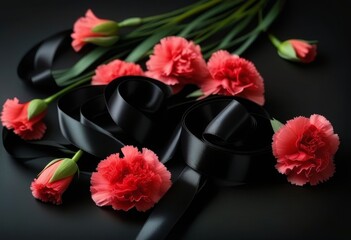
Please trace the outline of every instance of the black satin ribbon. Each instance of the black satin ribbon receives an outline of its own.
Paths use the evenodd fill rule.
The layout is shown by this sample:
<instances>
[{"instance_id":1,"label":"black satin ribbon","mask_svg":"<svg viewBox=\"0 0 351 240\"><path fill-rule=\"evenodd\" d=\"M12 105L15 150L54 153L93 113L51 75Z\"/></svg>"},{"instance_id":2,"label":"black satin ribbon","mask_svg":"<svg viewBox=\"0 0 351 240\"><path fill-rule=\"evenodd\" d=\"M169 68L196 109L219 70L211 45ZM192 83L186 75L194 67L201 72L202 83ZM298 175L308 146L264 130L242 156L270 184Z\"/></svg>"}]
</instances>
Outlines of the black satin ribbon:
<instances>
[{"instance_id":1,"label":"black satin ribbon","mask_svg":"<svg viewBox=\"0 0 351 240\"><path fill-rule=\"evenodd\" d=\"M208 181L214 181L219 184L232 185L241 184L264 178L270 178L274 168L271 147L272 130L267 112L260 106L248 100L234 97L209 97L200 101L178 102L174 100L169 87L158 81L150 78L138 76L125 76L115 80L106 86L89 86L76 89L63 96L58 102L58 114L60 129L65 138L76 147L94 156L99 160L106 158L110 154L118 152L124 145L134 145L140 148L146 147L154 151L164 164L170 160L182 162L185 167L171 188L155 207L136 239L164 239L181 218L191 203ZM97 161L91 170L96 167Z\"/></svg>"},{"instance_id":2,"label":"black satin ribbon","mask_svg":"<svg viewBox=\"0 0 351 240\"><path fill-rule=\"evenodd\" d=\"M27 52L21 60L18 66L17 72L20 78L24 81L28 83L32 84L36 87L47 89L56 88L58 87L52 74L52 68L54 60L57 55L61 53L61 49L68 48L70 42L70 38L71 30L65 30L47 38L40 42Z\"/></svg>"},{"instance_id":3,"label":"black satin ribbon","mask_svg":"<svg viewBox=\"0 0 351 240\"><path fill-rule=\"evenodd\" d=\"M22 139L11 130L3 128L2 133L3 146L8 153L13 157L23 162L24 162L43 157L56 157L58 158L71 157L78 149L72 145L67 143L59 143L55 141L45 140L40 140L26 141Z\"/></svg>"},{"instance_id":4,"label":"black satin ribbon","mask_svg":"<svg viewBox=\"0 0 351 240\"><path fill-rule=\"evenodd\" d=\"M187 209L200 190L204 187L208 178L221 184L230 185L237 185L263 178L271 178L273 166L271 148L271 138L273 133L267 112L261 107L254 103L244 99L228 97L215 97L198 102L189 108L184 115L182 120L181 143L181 150L183 159L187 165L171 188L155 207L137 237L138 240L153 239L165 239Z\"/></svg>"},{"instance_id":5,"label":"black satin ribbon","mask_svg":"<svg viewBox=\"0 0 351 240\"><path fill-rule=\"evenodd\" d=\"M96 156L100 160L105 158L110 154L118 152L124 145L132 145L149 148L156 152L162 162L166 162L172 158L176 151L180 136L180 121L182 114L193 101L169 107L168 102L171 97L171 89L159 81L150 78L138 76L126 76L117 79L106 86L94 86L82 87L67 94L58 101L58 113L60 129L65 138L73 144L84 151Z\"/></svg>"}]
</instances>

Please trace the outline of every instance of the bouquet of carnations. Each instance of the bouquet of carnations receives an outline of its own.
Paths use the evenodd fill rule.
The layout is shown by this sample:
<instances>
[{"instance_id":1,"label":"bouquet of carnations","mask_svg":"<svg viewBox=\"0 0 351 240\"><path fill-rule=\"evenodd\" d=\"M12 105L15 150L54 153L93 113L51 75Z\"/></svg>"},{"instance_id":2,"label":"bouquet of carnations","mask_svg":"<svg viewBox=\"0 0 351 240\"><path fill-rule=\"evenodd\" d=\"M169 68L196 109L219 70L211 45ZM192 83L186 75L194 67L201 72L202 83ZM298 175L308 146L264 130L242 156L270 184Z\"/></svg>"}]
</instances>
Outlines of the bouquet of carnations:
<instances>
[{"instance_id":1,"label":"bouquet of carnations","mask_svg":"<svg viewBox=\"0 0 351 240\"><path fill-rule=\"evenodd\" d=\"M146 239L165 237L196 195L210 180L232 185L251 181L257 170L274 168L286 175L289 182L301 186L307 183L315 185L330 178L335 170L333 159L339 145L339 139L330 122L323 116L315 114L310 117L295 117L284 125L270 116L263 107L265 102L263 77L251 61L240 56L261 34L265 34L282 9L283 1L240 1L202 0L186 7L162 14L143 18L130 18L119 21L98 18L91 9L75 22L72 30L59 33L44 40L28 52L19 65L19 76L34 86L45 88L49 86L58 89L56 93L44 99L35 99L22 103L17 98L9 99L4 103L1 118L4 129L3 139L6 150L17 158L28 158L17 153L13 145L36 149L36 153L29 157L62 155L47 164L30 186L33 196L41 201L56 204L62 204L62 195L77 173L88 174L91 180L91 197L97 206L110 206L114 209L127 211L133 208L139 211L146 211L156 206L139 235ZM303 63L310 63L316 58L316 44L311 41L293 39L281 41L271 34L267 37L277 49L280 56L288 60ZM60 131L69 142L64 144L45 140L46 126L44 122L48 107L57 101ZM84 53L80 60L71 67L57 70L53 68L53 60L64 49ZM93 172L79 171L81 161L84 166L84 157L96 159ZM167 209L173 202L175 197L183 199L178 213ZM183 171L174 174L170 162L181 161ZM151 220L161 214L167 216L162 224ZM273 155L277 160L273 164L260 158L270 159Z\"/></svg>"}]
</instances>

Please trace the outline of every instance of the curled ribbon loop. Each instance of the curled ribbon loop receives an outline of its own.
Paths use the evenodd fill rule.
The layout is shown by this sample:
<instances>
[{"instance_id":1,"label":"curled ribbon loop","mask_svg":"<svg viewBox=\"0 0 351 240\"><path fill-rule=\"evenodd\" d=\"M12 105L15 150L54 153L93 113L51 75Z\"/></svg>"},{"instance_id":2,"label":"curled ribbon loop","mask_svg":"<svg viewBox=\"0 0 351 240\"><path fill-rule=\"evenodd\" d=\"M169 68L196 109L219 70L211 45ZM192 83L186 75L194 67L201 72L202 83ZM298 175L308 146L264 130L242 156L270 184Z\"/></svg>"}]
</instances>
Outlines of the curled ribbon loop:
<instances>
[{"instance_id":1,"label":"curled ribbon loop","mask_svg":"<svg viewBox=\"0 0 351 240\"><path fill-rule=\"evenodd\" d=\"M181 149L184 159L188 166L197 171L213 178L234 183L240 183L248 181L249 177L253 170L257 169L257 165L261 165L263 159L271 154L271 139L273 131L270 125L268 114L259 106L248 100L220 97L206 100L193 105L184 115L182 125L183 129L181 137ZM265 162L262 166L269 165Z\"/></svg>"},{"instance_id":2,"label":"curled ribbon loop","mask_svg":"<svg viewBox=\"0 0 351 240\"><path fill-rule=\"evenodd\" d=\"M120 79L108 85L105 92L105 99L111 117L115 123L136 140L140 143L145 143L153 140L157 137L161 137L156 135L159 131L156 129L162 126L162 119L166 109L166 101L171 95L171 89L160 82L152 79L147 79L147 82L144 77L132 77L125 80Z\"/></svg>"},{"instance_id":3,"label":"curled ribbon loop","mask_svg":"<svg viewBox=\"0 0 351 240\"><path fill-rule=\"evenodd\" d=\"M74 145L87 152L101 159L105 158L109 155L117 152L125 145L135 145L141 147L148 147L157 153L162 162L166 162L174 155L180 135L180 129L179 122L183 112L190 103L181 104L176 107L168 108L167 102L171 95L171 91L169 87L160 82L147 77L133 76L126 76L117 79L105 87L101 86L99 87L93 86L80 88L67 94L59 100L58 105L59 121L62 134Z\"/></svg>"},{"instance_id":4,"label":"curled ribbon loop","mask_svg":"<svg viewBox=\"0 0 351 240\"><path fill-rule=\"evenodd\" d=\"M37 87L44 88L56 88L58 87L52 74L52 68L54 60L57 54L61 53L60 49L69 47L69 43L71 30L67 30L58 33L40 42L27 52L20 62L17 71L20 78L25 81L32 84Z\"/></svg>"},{"instance_id":5,"label":"curled ribbon loop","mask_svg":"<svg viewBox=\"0 0 351 240\"><path fill-rule=\"evenodd\" d=\"M262 107L248 100L234 97L210 97L200 101L194 101L182 102L172 96L170 88L157 80L140 76L125 76L117 79L105 86L89 86L76 89L63 96L58 102L58 113L60 129L65 138L77 147L101 160L111 154L119 151L125 145L134 145L140 147L146 147L154 151L163 163L177 160L183 169L171 188L154 208L136 239L164 239L186 211L193 200L203 188L207 186L207 182L212 181L218 184L236 185L264 178L271 178L274 161L271 151L271 140L273 133L268 114Z\"/></svg>"},{"instance_id":6,"label":"curled ribbon loop","mask_svg":"<svg viewBox=\"0 0 351 240\"><path fill-rule=\"evenodd\" d=\"M271 154L270 144L273 131L270 125L269 116L263 108L256 104L244 99L229 97L213 97L194 104L184 113L182 120L182 128L180 142L183 159L187 165L177 180L155 208L137 236L137 240L154 239L165 239L184 213L199 191L206 185L207 179L214 180L218 183L223 183L233 185L244 183L259 178L258 171L265 172L267 179L270 175L273 162L266 161ZM177 205L175 212L169 209Z\"/></svg>"},{"instance_id":7,"label":"curled ribbon loop","mask_svg":"<svg viewBox=\"0 0 351 240\"><path fill-rule=\"evenodd\" d=\"M106 118L106 109L104 108L102 94L105 87L83 87L67 94L58 101L58 112L60 128L62 133L66 139L79 148L101 159L117 151L125 144L122 142L113 135L113 131L107 128L101 128L98 124L93 121L89 120L89 116L93 116L97 120L104 118L104 123L109 124L108 118ZM95 115L94 109L99 111L99 115Z\"/></svg>"}]
</instances>

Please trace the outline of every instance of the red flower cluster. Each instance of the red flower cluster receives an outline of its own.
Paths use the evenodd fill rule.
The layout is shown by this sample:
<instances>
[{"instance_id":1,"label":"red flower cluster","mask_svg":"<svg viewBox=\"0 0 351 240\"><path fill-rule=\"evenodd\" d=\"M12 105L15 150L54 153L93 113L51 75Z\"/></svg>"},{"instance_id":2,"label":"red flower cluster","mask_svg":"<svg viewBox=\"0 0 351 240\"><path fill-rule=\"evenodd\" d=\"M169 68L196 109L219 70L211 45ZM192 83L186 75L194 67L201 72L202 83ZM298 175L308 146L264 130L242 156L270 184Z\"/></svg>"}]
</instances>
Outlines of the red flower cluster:
<instances>
[{"instance_id":1,"label":"red flower cluster","mask_svg":"<svg viewBox=\"0 0 351 240\"><path fill-rule=\"evenodd\" d=\"M174 93L178 92L186 85L190 84L197 85L202 91L205 97L212 94L235 96L246 98L261 105L264 105L264 85L263 80L253 63L230 53L222 50L213 53L207 65L204 59L201 52L200 46L181 37L172 36L161 39L159 44L155 45L153 53L150 58L146 63L147 68L146 75L162 82L172 87ZM114 60L108 64L99 66L96 70L91 84L107 84L114 79L121 76L130 75L144 75L142 70L139 65L118 60Z\"/></svg>"},{"instance_id":2,"label":"red flower cluster","mask_svg":"<svg viewBox=\"0 0 351 240\"><path fill-rule=\"evenodd\" d=\"M154 47L154 52L147 64L148 72L146 72L147 75L172 86L175 92L179 91L187 84L194 84L201 88L205 96L212 94L239 96L253 101L261 105L264 105L264 87L263 80L253 64L249 61L221 50L212 54L207 66L201 53L200 46L196 45L192 42L180 37L168 37L161 40L161 42Z\"/></svg>"},{"instance_id":3,"label":"red flower cluster","mask_svg":"<svg viewBox=\"0 0 351 240\"><path fill-rule=\"evenodd\" d=\"M335 167L333 162L333 158L339 146L339 138L337 134L334 134L333 128L330 122L325 117L315 114L309 118L299 117L290 120L274 134L272 147L274 156L277 158L277 162L276 167L279 172L287 175L289 182L301 186L309 182L311 185L315 185L330 178L335 173Z\"/></svg>"},{"instance_id":4,"label":"red flower cluster","mask_svg":"<svg viewBox=\"0 0 351 240\"><path fill-rule=\"evenodd\" d=\"M146 211L155 205L171 186L170 173L163 164L159 161L157 156L152 151L145 148L140 152L134 146L126 146L121 149L124 156L122 159L118 154L112 154L104 160L100 162L97 168L97 172L93 172L91 179L91 188L92 198L98 206L112 206L113 209L127 211L134 207L139 211Z\"/></svg>"}]
</instances>

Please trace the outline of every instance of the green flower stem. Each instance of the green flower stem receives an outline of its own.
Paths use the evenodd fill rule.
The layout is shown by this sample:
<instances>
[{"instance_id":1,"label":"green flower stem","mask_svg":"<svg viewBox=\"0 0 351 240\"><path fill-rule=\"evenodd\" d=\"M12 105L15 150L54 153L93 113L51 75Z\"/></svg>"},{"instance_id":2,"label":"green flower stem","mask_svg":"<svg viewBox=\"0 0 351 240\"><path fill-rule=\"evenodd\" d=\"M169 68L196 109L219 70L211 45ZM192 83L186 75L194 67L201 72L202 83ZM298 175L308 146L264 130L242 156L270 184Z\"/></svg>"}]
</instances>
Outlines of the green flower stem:
<instances>
[{"instance_id":1,"label":"green flower stem","mask_svg":"<svg viewBox=\"0 0 351 240\"><path fill-rule=\"evenodd\" d=\"M49 104L55 100L59 97L65 94L76 87L81 85L91 80L91 76L90 74L84 78L80 79L79 81L75 82L63 89L56 93L45 99L43 100L48 104Z\"/></svg>"},{"instance_id":2,"label":"green flower stem","mask_svg":"<svg viewBox=\"0 0 351 240\"><path fill-rule=\"evenodd\" d=\"M121 27L126 27L137 26L141 24L142 24L142 19L140 18L134 17L136 18L129 18L122 21L118 23L118 26Z\"/></svg>"},{"instance_id":3,"label":"green flower stem","mask_svg":"<svg viewBox=\"0 0 351 240\"><path fill-rule=\"evenodd\" d=\"M252 7L252 8L248 10L246 9L255 2L255 0L252 0L248 1L237 10L227 17L220 21L214 23L208 27L202 30L204 34L200 37L196 38L195 43L199 44L215 34L215 33L219 31L223 28L229 25L246 16L247 15L251 15L256 13L260 8L260 6L265 2L263 1L262 1Z\"/></svg>"},{"instance_id":4,"label":"green flower stem","mask_svg":"<svg viewBox=\"0 0 351 240\"><path fill-rule=\"evenodd\" d=\"M142 18L142 22L145 23L158 21L164 19L169 18L173 16L177 15L190 9L196 8L197 6L201 5L208 0L201 0L203 1L199 1L191 5L186 6L182 8L178 9L175 10L167 13L156 15L148 17Z\"/></svg>"},{"instance_id":5,"label":"green flower stem","mask_svg":"<svg viewBox=\"0 0 351 240\"><path fill-rule=\"evenodd\" d=\"M280 42L276 37L271 34L268 35L268 36L273 45L277 48L279 48L281 44L281 40Z\"/></svg>"},{"instance_id":6,"label":"green flower stem","mask_svg":"<svg viewBox=\"0 0 351 240\"><path fill-rule=\"evenodd\" d=\"M78 150L72 158L73 161L77 163L77 162L81 157L83 155L83 151L82 150Z\"/></svg>"},{"instance_id":7,"label":"green flower stem","mask_svg":"<svg viewBox=\"0 0 351 240\"><path fill-rule=\"evenodd\" d=\"M223 0L213 0L196 7L195 7L174 18L171 22L176 23L178 23L191 16L209 8L213 6L222 1Z\"/></svg>"},{"instance_id":8,"label":"green flower stem","mask_svg":"<svg viewBox=\"0 0 351 240\"><path fill-rule=\"evenodd\" d=\"M154 30L158 28L168 28L173 27L178 24L184 20L213 6L224 0L212 0L210 1L201 1L192 5L186 7L182 9L176 10L170 13L144 18L142 20L143 25L136 29L128 35L128 38L135 37L144 37L154 33Z\"/></svg>"},{"instance_id":9,"label":"green flower stem","mask_svg":"<svg viewBox=\"0 0 351 240\"><path fill-rule=\"evenodd\" d=\"M255 40L259 33L266 31L268 27L280 11L283 0L278 0L267 14L263 14L263 9L268 0L200 0L195 3L163 14L142 18L129 18L119 23L122 27L127 26L136 26L132 31L128 32L119 39L112 50L117 52L112 57L103 62L106 63L118 58L128 61L136 62L152 54L152 49L159 39L165 36L170 35L180 36L193 41L199 45L201 42L203 53L205 58L209 57L212 52L219 49L228 49L238 45L240 54ZM96 64L92 61L100 56L92 55L88 63L84 63L75 69L71 74L70 69L58 72L57 78L64 79L61 84L69 87L44 100L50 102L67 92L71 89L90 80L94 73L94 71L81 75L87 68L88 64ZM277 48L280 44L280 41L270 34L270 39ZM257 16L257 23L253 20Z\"/></svg>"}]
</instances>

